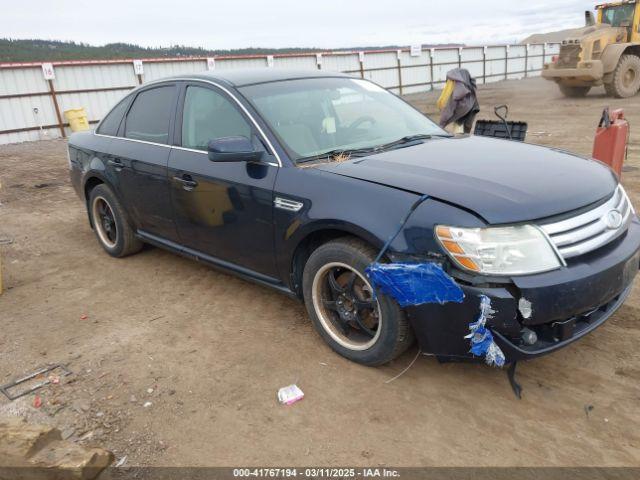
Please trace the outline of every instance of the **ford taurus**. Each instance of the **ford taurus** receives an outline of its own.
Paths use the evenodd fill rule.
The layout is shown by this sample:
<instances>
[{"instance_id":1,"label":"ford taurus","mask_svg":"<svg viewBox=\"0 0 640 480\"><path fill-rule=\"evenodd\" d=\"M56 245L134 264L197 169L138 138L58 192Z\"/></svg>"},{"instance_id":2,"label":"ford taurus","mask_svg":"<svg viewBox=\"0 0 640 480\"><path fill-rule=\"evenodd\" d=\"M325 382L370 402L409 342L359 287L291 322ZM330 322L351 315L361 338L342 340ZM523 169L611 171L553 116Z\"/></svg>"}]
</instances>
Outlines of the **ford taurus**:
<instances>
[{"instance_id":1,"label":"ford taurus","mask_svg":"<svg viewBox=\"0 0 640 480\"><path fill-rule=\"evenodd\" d=\"M86 205L90 224L106 253L117 258L137 253L145 242L190 257L302 299L319 334L338 353L361 364L378 365L392 360L417 339L421 350L443 360L470 358L469 324L476 321L483 297L492 302L487 327L509 363L546 354L575 341L605 322L626 299L639 266L640 225L628 197L612 171L600 162L550 148L473 136L452 137L400 98L369 81L333 73L265 69L187 75L150 82L130 92L104 118L94 131L73 134L68 142L72 184ZM377 291L366 270L379 255L381 263L436 265L465 295L461 301L401 305L393 296Z\"/></svg>"}]
</instances>

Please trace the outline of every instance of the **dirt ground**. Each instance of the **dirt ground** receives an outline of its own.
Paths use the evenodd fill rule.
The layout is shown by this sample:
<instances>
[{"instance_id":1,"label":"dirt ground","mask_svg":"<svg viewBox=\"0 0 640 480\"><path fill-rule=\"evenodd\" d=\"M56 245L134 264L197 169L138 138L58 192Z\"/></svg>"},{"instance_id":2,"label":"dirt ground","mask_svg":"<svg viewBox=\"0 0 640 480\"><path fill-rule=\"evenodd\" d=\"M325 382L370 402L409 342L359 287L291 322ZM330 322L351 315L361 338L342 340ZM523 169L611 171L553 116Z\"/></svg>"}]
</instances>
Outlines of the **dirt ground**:
<instances>
[{"instance_id":1,"label":"dirt ground","mask_svg":"<svg viewBox=\"0 0 640 480\"><path fill-rule=\"evenodd\" d=\"M49 362L65 362L74 374L41 391L42 407L33 408L34 395L12 402L0 395L0 419L15 415L58 426L70 439L110 449L128 465L266 466L313 465L467 466L636 466L640 464L640 328L640 283L624 305L602 328L559 353L519 366L519 379L524 388L523 400L516 400L502 371L476 364L440 364L431 357L421 357L407 373L388 385L384 382L404 369L416 355L415 347L389 366L367 369L335 355L314 331L300 302L153 247L127 259L113 259L102 251L88 225L85 210L69 184L64 140L0 146L0 242L6 291L0 298L0 384ZM596 123L604 106L624 107L632 127L630 154L623 180L636 206L640 206L640 131L640 95L630 100L611 100L596 90L585 99L564 99L553 85L538 79L498 83L480 89L481 118L493 118L492 105L509 103L512 119L529 122L528 140L589 155ZM288 407L277 404L277 389L295 382L305 391L305 400ZM408 97L434 118L436 93Z\"/></svg>"}]
</instances>

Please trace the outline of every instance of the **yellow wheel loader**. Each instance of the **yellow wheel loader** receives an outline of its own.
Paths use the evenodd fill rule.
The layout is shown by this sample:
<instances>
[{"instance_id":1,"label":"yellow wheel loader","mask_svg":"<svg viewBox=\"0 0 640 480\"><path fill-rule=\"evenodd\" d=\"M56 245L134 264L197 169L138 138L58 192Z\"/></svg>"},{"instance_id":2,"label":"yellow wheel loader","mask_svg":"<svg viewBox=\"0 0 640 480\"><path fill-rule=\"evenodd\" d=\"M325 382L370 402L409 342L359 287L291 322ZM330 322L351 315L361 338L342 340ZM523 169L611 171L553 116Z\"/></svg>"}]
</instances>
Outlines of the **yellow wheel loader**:
<instances>
[{"instance_id":1,"label":"yellow wheel loader","mask_svg":"<svg viewBox=\"0 0 640 480\"><path fill-rule=\"evenodd\" d=\"M563 94L569 97L584 97L592 87L603 85L608 95L620 98L634 96L640 89L640 0L629 0L619 2L596 5L597 20L590 11L585 12L586 18L586 26L574 32L573 36L562 42L558 56L554 57L553 62L544 65L542 76L557 83Z\"/></svg>"}]
</instances>

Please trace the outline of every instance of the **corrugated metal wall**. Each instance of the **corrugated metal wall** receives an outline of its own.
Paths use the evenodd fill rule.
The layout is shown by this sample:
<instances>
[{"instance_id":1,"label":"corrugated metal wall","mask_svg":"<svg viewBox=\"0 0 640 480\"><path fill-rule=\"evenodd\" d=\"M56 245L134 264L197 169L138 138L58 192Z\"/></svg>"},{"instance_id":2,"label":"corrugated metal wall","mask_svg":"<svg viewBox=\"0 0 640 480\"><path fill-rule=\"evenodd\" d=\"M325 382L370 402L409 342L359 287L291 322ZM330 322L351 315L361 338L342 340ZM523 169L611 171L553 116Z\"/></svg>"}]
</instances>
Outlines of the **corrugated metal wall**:
<instances>
[{"instance_id":1,"label":"corrugated metal wall","mask_svg":"<svg viewBox=\"0 0 640 480\"><path fill-rule=\"evenodd\" d=\"M49 81L44 78L41 64L0 64L0 144L12 143L59 137L70 132L63 119L64 110L84 107L91 122L96 123L115 102L140 83L174 75L207 71L207 58L193 59L155 59L143 61L144 74L140 76L135 75L132 61L54 62L55 79ZM398 50L366 52L338 52L334 53L266 56L215 57L215 69L243 68L285 68L338 71L369 79L396 93L405 94L428 91L443 86L447 70L460 66L469 70L479 84L538 75L544 63L559 52L559 44L538 44L438 49L424 49L420 56L411 56L409 50Z\"/></svg>"}]
</instances>

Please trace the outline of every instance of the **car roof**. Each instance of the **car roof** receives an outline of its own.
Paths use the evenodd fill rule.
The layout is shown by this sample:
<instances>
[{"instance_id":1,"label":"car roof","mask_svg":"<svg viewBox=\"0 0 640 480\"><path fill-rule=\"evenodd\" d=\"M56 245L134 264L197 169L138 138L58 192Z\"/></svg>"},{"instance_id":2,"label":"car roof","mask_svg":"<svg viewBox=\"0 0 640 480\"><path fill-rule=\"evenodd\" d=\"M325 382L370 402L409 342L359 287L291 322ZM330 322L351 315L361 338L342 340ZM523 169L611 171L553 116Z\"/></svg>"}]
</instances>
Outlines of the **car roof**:
<instances>
[{"instance_id":1,"label":"car roof","mask_svg":"<svg viewBox=\"0 0 640 480\"><path fill-rule=\"evenodd\" d=\"M334 72L314 70L303 70L272 68L264 67L266 68L242 69L218 70L202 73L188 74L189 78L223 82L235 87L240 87L255 84L307 78L318 78L341 77L349 78L348 75L338 72ZM167 78L161 80L170 80L173 78L184 78L185 74L177 77Z\"/></svg>"}]
</instances>

